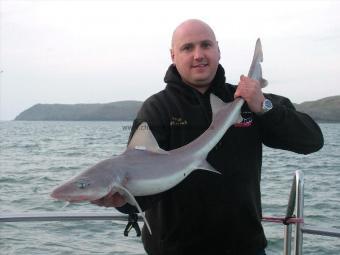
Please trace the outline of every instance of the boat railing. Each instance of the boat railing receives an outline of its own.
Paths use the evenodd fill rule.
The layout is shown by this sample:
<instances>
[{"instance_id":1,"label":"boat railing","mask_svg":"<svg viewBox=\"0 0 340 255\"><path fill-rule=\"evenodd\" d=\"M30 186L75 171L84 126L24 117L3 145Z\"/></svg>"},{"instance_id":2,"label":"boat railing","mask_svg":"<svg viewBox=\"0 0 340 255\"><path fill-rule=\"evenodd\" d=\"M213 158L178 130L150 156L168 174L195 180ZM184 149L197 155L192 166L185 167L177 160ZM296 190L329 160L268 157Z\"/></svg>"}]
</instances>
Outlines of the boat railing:
<instances>
[{"instance_id":1,"label":"boat railing","mask_svg":"<svg viewBox=\"0 0 340 255\"><path fill-rule=\"evenodd\" d=\"M304 176L302 171L296 171L293 180L290 193L285 217L282 218L278 217L263 217L263 221L266 222L284 223L284 240L283 255L292 255L292 244L294 247L294 255L303 255L303 235L305 234L318 235L332 237L336 237L340 238L340 229L331 228L327 228L313 227L305 224L304 215ZM295 235L293 241L292 235L293 229L293 225L295 225Z\"/></svg>"},{"instance_id":2,"label":"boat railing","mask_svg":"<svg viewBox=\"0 0 340 255\"><path fill-rule=\"evenodd\" d=\"M294 177L290 193L285 217L263 217L263 222L271 222L284 224L284 240L283 255L292 255L292 243L294 247L294 255L303 255L303 234L317 235L340 238L340 229L330 228L322 228L309 226L304 223L304 176L302 171L296 171ZM71 213L67 212L44 212L42 213L0 213L0 223L9 222L21 222L44 221L68 221L91 220L104 220L125 221L129 221L128 215L114 215L110 213L99 213L89 212L85 213L79 212L75 212ZM294 232L295 230L294 241L292 237L293 231L293 225L295 225ZM142 221L142 217L138 217L138 221Z\"/></svg>"}]
</instances>

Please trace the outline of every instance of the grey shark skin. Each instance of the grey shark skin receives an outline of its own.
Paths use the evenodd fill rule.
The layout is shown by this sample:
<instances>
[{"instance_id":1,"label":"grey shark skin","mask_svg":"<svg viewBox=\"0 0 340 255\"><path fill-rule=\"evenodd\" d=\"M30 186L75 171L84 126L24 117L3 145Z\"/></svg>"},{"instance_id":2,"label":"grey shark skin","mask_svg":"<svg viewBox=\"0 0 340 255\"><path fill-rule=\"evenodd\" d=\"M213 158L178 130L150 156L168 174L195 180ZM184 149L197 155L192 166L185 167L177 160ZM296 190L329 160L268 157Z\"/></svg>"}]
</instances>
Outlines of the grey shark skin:
<instances>
[{"instance_id":1,"label":"grey shark skin","mask_svg":"<svg viewBox=\"0 0 340 255\"><path fill-rule=\"evenodd\" d=\"M196 139L190 143L174 150L166 151L162 150L158 145L146 122L144 122L138 127L126 149L122 154L102 161L91 167L53 190L51 196L56 199L71 202L93 201L101 198L111 193L112 194L118 192L123 195L127 202L137 207L143 218L150 232L152 231L143 213L134 196L146 196L160 193L170 189L179 183L188 176L191 172L199 169L219 173L205 160L211 149L218 143L230 126L236 123L241 119L240 112L243 102L239 100L235 100L229 103L225 103L213 94L211 94L210 99L213 114L211 126ZM261 73L262 51L260 41L257 40L250 78L254 72L258 80L263 81Z\"/></svg>"}]
</instances>

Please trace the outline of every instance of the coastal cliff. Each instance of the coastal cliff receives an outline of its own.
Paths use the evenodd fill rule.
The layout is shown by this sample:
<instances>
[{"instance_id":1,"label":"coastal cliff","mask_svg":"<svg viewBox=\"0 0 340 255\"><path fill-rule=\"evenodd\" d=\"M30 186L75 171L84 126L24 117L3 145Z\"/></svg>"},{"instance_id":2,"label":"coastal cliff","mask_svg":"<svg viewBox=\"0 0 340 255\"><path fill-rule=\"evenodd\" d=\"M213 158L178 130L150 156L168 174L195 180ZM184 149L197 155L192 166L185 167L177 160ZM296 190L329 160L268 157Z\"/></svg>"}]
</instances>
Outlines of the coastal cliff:
<instances>
[{"instance_id":1,"label":"coastal cliff","mask_svg":"<svg viewBox=\"0 0 340 255\"><path fill-rule=\"evenodd\" d=\"M115 102L103 104L37 104L29 108L18 115L14 120L35 121L120 121L133 120L135 117L142 104L142 101L118 101L120 102ZM300 104L294 104L297 110L308 114L314 119L319 122L340 122L340 95L321 99L314 101L304 102Z\"/></svg>"},{"instance_id":2,"label":"coastal cliff","mask_svg":"<svg viewBox=\"0 0 340 255\"><path fill-rule=\"evenodd\" d=\"M29 108L18 115L14 120L37 121L118 121L133 120L136 116L136 115L142 104L142 102L138 101L120 101L118 102L109 103L103 104L37 104Z\"/></svg>"},{"instance_id":3,"label":"coastal cliff","mask_svg":"<svg viewBox=\"0 0 340 255\"><path fill-rule=\"evenodd\" d=\"M295 104L296 109L299 111L307 113L309 115L315 120L319 122L340 122L340 95L336 96L328 97L314 101L312 101L304 102L300 104Z\"/></svg>"}]
</instances>

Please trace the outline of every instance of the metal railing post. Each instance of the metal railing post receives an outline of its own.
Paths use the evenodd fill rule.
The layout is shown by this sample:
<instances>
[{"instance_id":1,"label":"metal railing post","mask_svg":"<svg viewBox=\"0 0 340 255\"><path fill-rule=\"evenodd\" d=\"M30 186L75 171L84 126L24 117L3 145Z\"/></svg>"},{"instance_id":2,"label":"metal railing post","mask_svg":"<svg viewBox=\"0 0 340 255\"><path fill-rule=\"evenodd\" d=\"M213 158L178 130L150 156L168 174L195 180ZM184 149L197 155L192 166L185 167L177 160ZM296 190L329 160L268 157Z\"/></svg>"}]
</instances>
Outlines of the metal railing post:
<instances>
[{"instance_id":1,"label":"metal railing post","mask_svg":"<svg viewBox=\"0 0 340 255\"><path fill-rule=\"evenodd\" d=\"M303 213L304 205L304 179L303 172L299 171L296 171L296 217L299 218L303 218L304 216L304 211ZM303 223L296 223L295 230L295 255L302 255L303 235L302 231Z\"/></svg>"},{"instance_id":2,"label":"metal railing post","mask_svg":"<svg viewBox=\"0 0 340 255\"><path fill-rule=\"evenodd\" d=\"M291 255L291 250L292 234L292 225L290 224L284 226L284 247L283 254L286 255Z\"/></svg>"},{"instance_id":3,"label":"metal railing post","mask_svg":"<svg viewBox=\"0 0 340 255\"><path fill-rule=\"evenodd\" d=\"M285 218L287 219L293 216L295 210L296 200L296 172L295 174L292 183L292 184L289 196ZM283 254L286 255L291 255L292 234L292 225L290 224L285 224L284 229L284 241Z\"/></svg>"}]
</instances>

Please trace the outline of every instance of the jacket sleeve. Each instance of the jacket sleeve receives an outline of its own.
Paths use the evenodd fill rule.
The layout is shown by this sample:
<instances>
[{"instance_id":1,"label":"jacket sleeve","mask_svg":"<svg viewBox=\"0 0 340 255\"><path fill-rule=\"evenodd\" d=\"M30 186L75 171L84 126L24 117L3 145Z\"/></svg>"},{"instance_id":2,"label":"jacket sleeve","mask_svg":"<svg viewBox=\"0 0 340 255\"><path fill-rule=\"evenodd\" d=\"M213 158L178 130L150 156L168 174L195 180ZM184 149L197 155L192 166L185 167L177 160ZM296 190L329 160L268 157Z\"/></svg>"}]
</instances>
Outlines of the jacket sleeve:
<instances>
[{"instance_id":1,"label":"jacket sleeve","mask_svg":"<svg viewBox=\"0 0 340 255\"><path fill-rule=\"evenodd\" d=\"M130 141L134 133L142 122L147 122L150 129L157 141L159 146L164 150L168 150L168 143L169 125L170 121L167 120L167 116L165 109L156 97L154 96L145 101L142 106L138 113L136 118L133 122L132 128L130 133L129 140ZM162 196L162 193L155 195L135 197L142 210L145 211L160 200ZM129 204L125 204L125 205L116 209L123 213L134 213L139 211L135 207Z\"/></svg>"},{"instance_id":2,"label":"jacket sleeve","mask_svg":"<svg viewBox=\"0 0 340 255\"><path fill-rule=\"evenodd\" d=\"M258 120L260 124L262 139L264 144L269 147L287 150L302 154L308 154L317 151L322 148L324 142L321 130L317 123L308 115L297 111L289 99L279 96L271 94L266 94L265 97L271 100L273 104L273 109L265 114L258 116Z\"/></svg>"}]
</instances>

